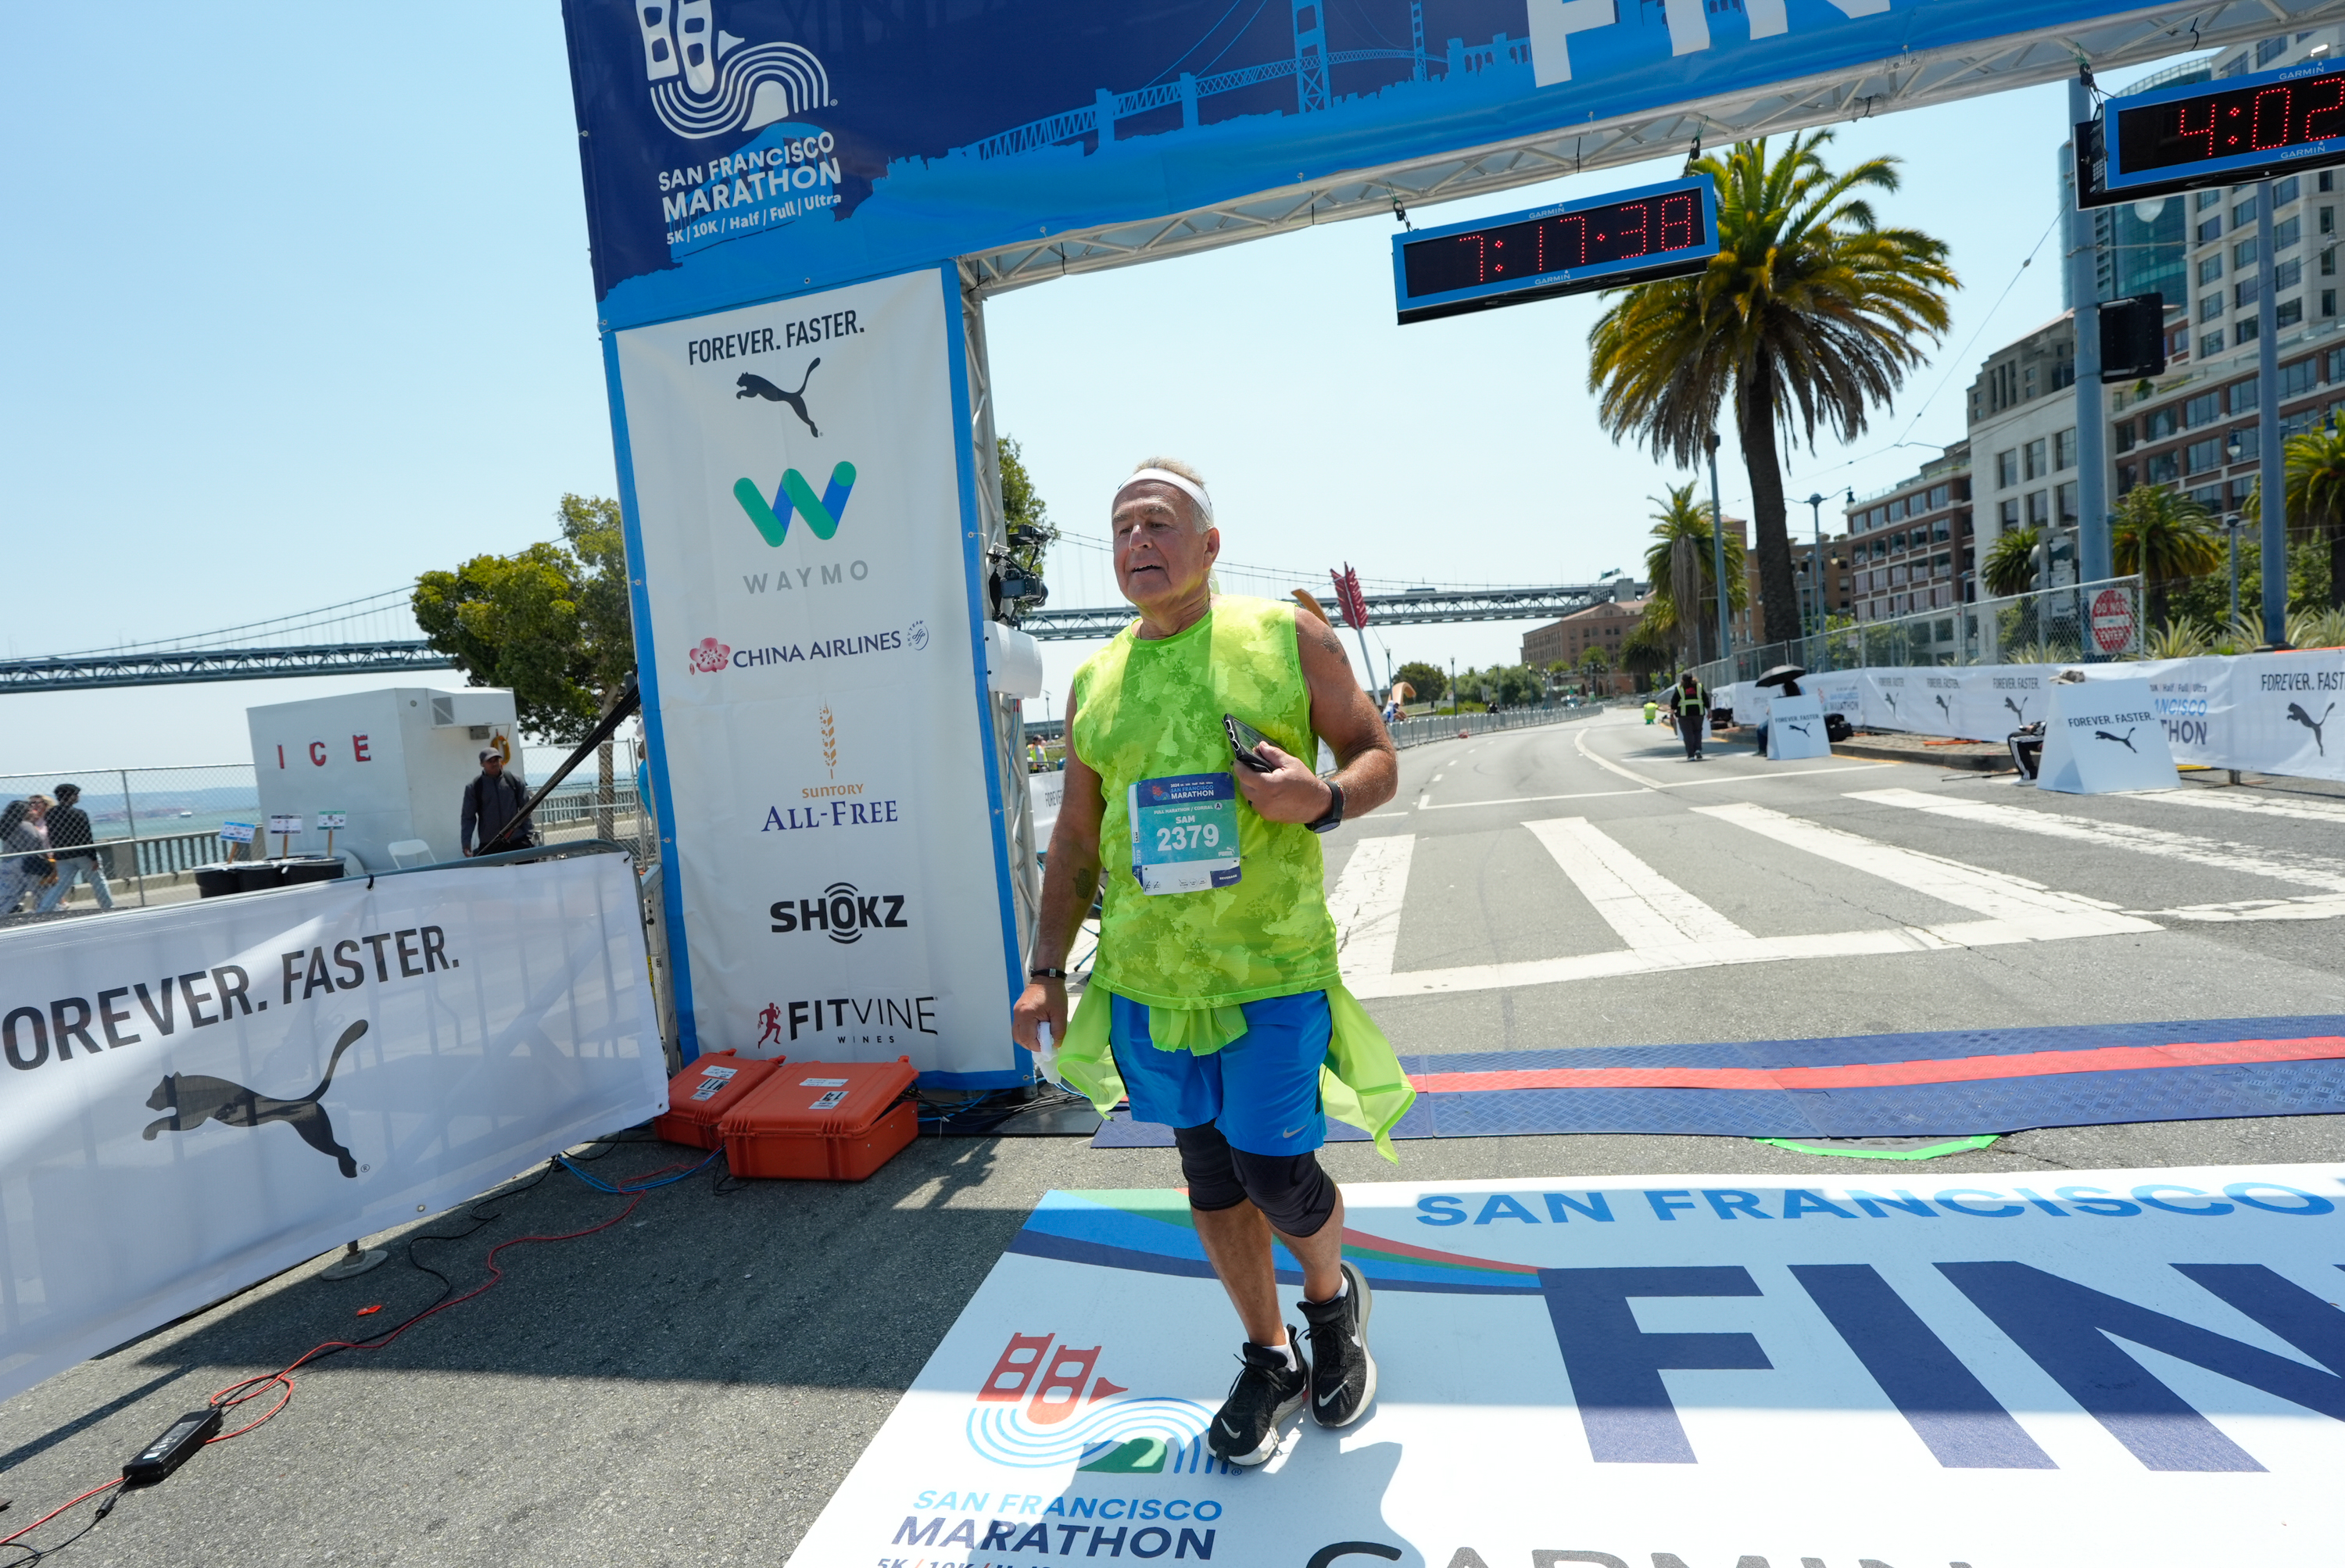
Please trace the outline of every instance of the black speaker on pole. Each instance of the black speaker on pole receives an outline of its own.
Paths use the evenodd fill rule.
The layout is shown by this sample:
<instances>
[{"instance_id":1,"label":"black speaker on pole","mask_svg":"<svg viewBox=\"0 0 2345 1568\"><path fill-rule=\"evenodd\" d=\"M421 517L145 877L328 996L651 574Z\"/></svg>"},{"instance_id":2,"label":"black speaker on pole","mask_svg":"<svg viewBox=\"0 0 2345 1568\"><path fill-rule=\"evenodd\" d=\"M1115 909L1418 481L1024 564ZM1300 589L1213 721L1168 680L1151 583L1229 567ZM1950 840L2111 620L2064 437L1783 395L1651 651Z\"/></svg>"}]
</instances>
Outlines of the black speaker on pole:
<instances>
[{"instance_id":1,"label":"black speaker on pole","mask_svg":"<svg viewBox=\"0 0 2345 1568\"><path fill-rule=\"evenodd\" d=\"M2163 374L2167 369L2165 309L2162 293L2154 291L2102 303L2098 310L2101 364L2100 380L2105 383L2127 382Z\"/></svg>"}]
</instances>

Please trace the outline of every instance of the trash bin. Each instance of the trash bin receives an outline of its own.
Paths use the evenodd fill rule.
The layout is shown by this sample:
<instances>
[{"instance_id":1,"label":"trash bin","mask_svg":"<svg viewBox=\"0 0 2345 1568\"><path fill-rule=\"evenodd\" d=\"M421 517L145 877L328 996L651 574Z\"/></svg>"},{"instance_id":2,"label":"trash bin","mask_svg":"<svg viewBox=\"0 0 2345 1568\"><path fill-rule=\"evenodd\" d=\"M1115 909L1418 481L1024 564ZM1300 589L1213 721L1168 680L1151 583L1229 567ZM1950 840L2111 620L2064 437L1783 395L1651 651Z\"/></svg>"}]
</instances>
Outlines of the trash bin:
<instances>
[{"instance_id":1,"label":"trash bin","mask_svg":"<svg viewBox=\"0 0 2345 1568\"><path fill-rule=\"evenodd\" d=\"M340 856L306 855L279 861L280 885L290 886L337 880L344 874L343 863Z\"/></svg>"},{"instance_id":2,"label":"trash bin","mask_svg":"<svg viewBox=\"0 0 2345 1568\"><path fill-rule=\"evenodd\" d=\"M217 863L194 868L193 874L199 898L209 898L235 893L239 891L239 872L243 868L234 863Z\"/></svg>"}]
</instances>

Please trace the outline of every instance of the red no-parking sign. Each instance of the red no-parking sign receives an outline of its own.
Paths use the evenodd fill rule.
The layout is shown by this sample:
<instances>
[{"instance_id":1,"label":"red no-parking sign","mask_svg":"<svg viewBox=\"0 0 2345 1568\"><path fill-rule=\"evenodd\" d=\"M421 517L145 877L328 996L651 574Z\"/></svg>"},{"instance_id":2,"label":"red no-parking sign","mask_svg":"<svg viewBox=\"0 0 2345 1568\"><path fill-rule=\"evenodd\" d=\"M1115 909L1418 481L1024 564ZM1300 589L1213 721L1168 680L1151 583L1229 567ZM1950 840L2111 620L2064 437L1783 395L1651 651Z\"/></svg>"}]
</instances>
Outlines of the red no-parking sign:
<instances>
[{"instance_id":1,"label":"red no-parking sign","mask_svg":"<svg viewBox=\"0 0 2345 1568\"><path fill-rule=\"evenodd\" d=\"M2136 634L2136 617L2131 597L2120 589L2103 589L2094 596L2090 613L2090 623L2093 636L2102 653L2113 655L2122 652L2133 643Z\"/></svg>"}]
</instances>

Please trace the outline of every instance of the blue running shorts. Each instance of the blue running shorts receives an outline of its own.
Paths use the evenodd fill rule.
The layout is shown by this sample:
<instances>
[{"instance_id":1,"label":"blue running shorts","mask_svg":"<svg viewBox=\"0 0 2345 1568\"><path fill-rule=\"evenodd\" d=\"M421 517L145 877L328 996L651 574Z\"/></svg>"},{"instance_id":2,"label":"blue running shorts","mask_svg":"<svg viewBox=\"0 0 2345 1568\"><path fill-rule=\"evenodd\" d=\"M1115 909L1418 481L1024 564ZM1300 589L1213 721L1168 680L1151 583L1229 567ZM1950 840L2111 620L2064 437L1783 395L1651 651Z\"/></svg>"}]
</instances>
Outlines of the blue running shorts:
<instances>
[{"instance_id":1,"label":"blue running shorts","mask_svg":"<svg viewBox=\"0 0 2345 1568\"><path fill-rule=\"evenodd\" d=\"M1148 1006L1112 994L1111 1046L1128 1093L1133 1119L1183 1128L1213 1124L1233 1148L1260 1156L1290 1156L1316 1151L1325 1140L1325 1121L1320 1100L1320 1073L1328 1053L1333 1023L1325 992L1318 991L1241 1003L1248 1031L1210 1056L1157 1049L1152 1042Z\"/></svg>"}]
</instances>

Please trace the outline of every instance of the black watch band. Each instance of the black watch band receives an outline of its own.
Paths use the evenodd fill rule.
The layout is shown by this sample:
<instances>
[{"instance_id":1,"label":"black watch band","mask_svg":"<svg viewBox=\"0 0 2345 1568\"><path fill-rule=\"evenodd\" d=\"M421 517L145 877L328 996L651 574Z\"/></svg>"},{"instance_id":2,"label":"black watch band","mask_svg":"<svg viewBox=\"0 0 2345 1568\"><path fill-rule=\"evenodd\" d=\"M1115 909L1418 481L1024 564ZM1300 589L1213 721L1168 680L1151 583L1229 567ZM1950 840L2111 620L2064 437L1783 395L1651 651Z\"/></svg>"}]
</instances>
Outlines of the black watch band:
<instances>
[{"instance_id":1,"label":"black watch band","mask_svg":"<svg viewBox=\"0 0 2345 1568\"><path fill-rule=\"evenodd\" d=\"M1030 967L1028 972L1030 978L1041 980L1063 980L1067 978L1067 971L1062 968Z\"/></svg>"},{"instance_id":2,"label":"black watch band","mask_svg":"<svg viewBox=\"0 0 2345 1568\"><path fill-rule=\"evenodd\" d=\"M1326 781L1331 798L1327 809L1319 817L1304 825L1314 832L1325 833L1342 823L1345 799L1339 785L1330 779Z\"/></svg>"}]
</instances>

